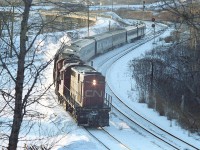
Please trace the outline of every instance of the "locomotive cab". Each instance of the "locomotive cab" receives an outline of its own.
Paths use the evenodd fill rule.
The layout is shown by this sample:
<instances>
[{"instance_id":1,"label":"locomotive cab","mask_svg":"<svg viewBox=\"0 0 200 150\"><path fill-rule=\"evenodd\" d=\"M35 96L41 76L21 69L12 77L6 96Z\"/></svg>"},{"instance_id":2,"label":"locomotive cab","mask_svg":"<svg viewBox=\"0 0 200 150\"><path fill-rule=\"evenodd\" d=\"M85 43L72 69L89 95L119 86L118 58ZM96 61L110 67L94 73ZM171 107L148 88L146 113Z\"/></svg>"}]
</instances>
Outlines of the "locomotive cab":
<instances>
[{"instance_id":1,"label":"locomotive cab","mask_svg":"<svg viewBox=\"0 0 200 150\"><path fill-rule=\"evenodd\" d=\"M69 111L77 121L78 125L85 126L108 126L109 124L109 113L111 109L110 108L109 103L105 98L105 77L100 73L90 66L77 63L71 63L73 62L67 63L66 60L62 63L66 63L65 64L60 71L59 94L60 94L62 98L60 101L65 107L67 111Z\"/></svg>"},{"instance_id":2,"label":"locomotive cab","mask_svg":"<svg viewBox=\"0 0 200 150\"><path fill-rule=\"evenodd\" d=\"M73 98L77 100L77 101L81 107L96 107L94 108L102 107L104 103L105 87L105 77L101 75L102 74L98 72L91 67L86 65L82 66L75 66L71 68L71 84L70 91Z\"/></svg>"},{"instance_id":3,"label":"locomotive cab","mask_svg":"<svg viewBox=\"0 0 200 150\"><path fill-rule=\"evenodd\" d=\"M75 100L78 105L75 109L74 115L78 123L78 125L87 126L101 126L101 127L110 125L109 124L109 114L110 110L109 101L105 99L105 78L102 74L98 72L93 68L89 66L85 65L76 65L71 68L71 75L70 92L71 98Z\"/></svg>"}]
</instances>

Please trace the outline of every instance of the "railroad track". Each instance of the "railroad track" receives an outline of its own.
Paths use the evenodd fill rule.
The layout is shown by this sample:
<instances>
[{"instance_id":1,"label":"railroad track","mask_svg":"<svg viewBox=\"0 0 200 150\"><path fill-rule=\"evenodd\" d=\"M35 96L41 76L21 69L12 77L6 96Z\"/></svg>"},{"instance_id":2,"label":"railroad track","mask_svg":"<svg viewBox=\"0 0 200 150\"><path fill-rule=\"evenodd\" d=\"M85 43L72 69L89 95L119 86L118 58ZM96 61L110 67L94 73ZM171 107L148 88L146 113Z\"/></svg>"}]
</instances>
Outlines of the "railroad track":
<instances>
[{"instance_id":1,"label":"railroad track","mask_svg":"<svg viewBox=\"0 0 200 150\"><path fill-rule=\"evenodd\" d=\"M183 140L168 132L157 125L144 117L132 109L126 104L123 101L123 100L118 97L112 90L108 84L108 87L111 91L113 97L113 94L118 101L118 106L114 105L116 104L111 104L112 108L113 109L114 109L130 121L149 133L155 137L166 143L172 147L176 149L183 149L183 147L187 147L187 149L200 149ZM123 112L120 110L121 108L128 110L125 112ZM119 106L119 102L122 104ZM123 104L126 108L123 108ZM185 146L182 146L183 144ZM179 143L181 144L177 144L178 143ZM135 116L136 114L136 118ZM182 145L180 146L178 145ZM113 100L114 102L114 99ZM126 113L127 112L129 113ZM131 114L133 115L130 115ZM133 117L130 117L131 116ZM133 118L135 119L132 119ZM138 121L139 120L141 121Z\"/></svg>"},{"instance_id":2,"label":"railroad track","mask_svg":"<svg viewBox=\"0 0 200 150\"><path fill-rule=\"evenodd\" d=\"M119 140L103 128L93 129L91 129L85 128L92 137L93 137L101 144L107 149L110 149L108 150L123 148L121 149L131 150L131 148L130 148L126 145L124 144ZM100 138L100 136L102 137L106 137L104 138L108 141L107 142L105 145L105 141L101 141L104 140Z\"/></svg>"},{"instance_id":3,"label":"railroad track","mask_svg":"<svg viewBox=\"0 0 200 150\"><path fill-rule=\"evenodd\" d=\"M85 126L86 131L95 139L102 145L107 149L109 150L111 148L108 147L100 140L87 128Z\"/></svg>"},{"instance_id":4,"label":"railroad track","mask_svg":"<svg viewBox=\"0 0 200 150\"><path fill-rule=\"evenodd\" d=\"M107 86L110 91L111 95L113 95L119 104L119 102L121 103L120 107L116 107L118 106L112 104L112 107L122 115L126 118L133 123L137 125L144 130L160 140L169 145L175 149L183 149L183 147L179 145L184 145L184 149L186 147L189 149L200 149L185 141L177 137L161 128L157 125L149 120L142 116L131 108L112 91L111 87L107 84ZM112 66L115 62L127 54L148 41L152 40L155 36L153 34L153 36L149 34L150 35L142 40L135 42L136 43L132 45L122 52L118 52L114 57L112 56L106 58L103 62L96 65L97 70L101 70L102 66L107 64L106 63L110 60L110 64L106 67L105 68ZM129 117L126 113L122 112L119 108L121 108L122 104L129 113L130 114L134 114L134 116L137 116L133 118L141 118L139 119L143 121L139 122L134 120ZM160 31L157 31L156 33L156 37L160 35L164 30ZM159 134L154 131L159 131L160 134ZM143 122L144 122L145 120L145 123L140 123ZM142 124L146 124L144 125L146 126L142 125Z\"/></svg>"},{"instance_id":5,"label":"railroad track","mask_svg":"<svg viewBox=\"0 0 200 150\"><path fill-rule=\"evenodd\" d=\"M151 40L154 38L158 37L159 35L163 33L166 29L162 30L160 30L154 33L156 34L154 36L151 32L147 34L146 34L144 38L136 41L133 43L127 46L124 51L121 52L120 50L116 55L116 52L114 57L113 55L108 57L102 61L103 62L97 64L95 67L96 69L101 71L100 68L102 68L103 64L104 66L106 61L107 62L111 60L112 62L113 63L114 63L119 59L132 51L138 47ZM113 60L114 58L114 62Z\"/></svg>"}]
</instances>

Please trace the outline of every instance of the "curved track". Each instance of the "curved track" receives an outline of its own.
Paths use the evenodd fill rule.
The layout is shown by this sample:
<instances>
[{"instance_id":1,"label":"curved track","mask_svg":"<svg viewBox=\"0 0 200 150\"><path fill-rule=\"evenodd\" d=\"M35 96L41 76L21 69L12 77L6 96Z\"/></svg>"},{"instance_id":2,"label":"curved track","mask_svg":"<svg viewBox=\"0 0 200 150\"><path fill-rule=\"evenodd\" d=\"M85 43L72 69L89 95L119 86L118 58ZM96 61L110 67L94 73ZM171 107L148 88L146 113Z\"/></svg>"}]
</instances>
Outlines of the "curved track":
<instances>
[{"instance_id":1,"label":"curved track","mask_svg":"<svg viewBox=\"0 0 200 150\"><path fill-rule=\"evenodd\" d=\"M89 132L89 134L97 140L107 149L119 149L123 148L121 149L131 150L131 148L130 148L126 145L124 144L119 140L103 128L93 129L84 128ZM105 138L107 142L105 144Z\"/></svg>"},{"instance_id":2,"label":"curved track","mask_svg":"<svg viewBox=\"0 0 200 150\"><path fill-rule=\"evenodd\" d=\"M114 93L108 84L107 83L107 88L111 96L115 97L115 101L117 101L118 107L116 104L112 104L114 110L117 111L131 122L134 124L136 124L141 128L155 137L162 141L166 143L175 149L185 149L183 148L192 149L198 149L198 148L189 143L185 141L166 131L155 124L132 109L122 100ZM150 32L148 36L141 40L137 41L129 47L128 47L124 50L121 52L116 53L114 56L109 56L104 59L102 63L96 64L96 66L97 70L101 71L104 69L102 68L107 68L111 67L114 63L127 54L135 49L148 41L152 40L155 36L159 36L165 30L161 30L156 32L153 36ZM122 107L125 112L120 111ZM134 118L134 120L132 119L131 118ZM105 69L104 70L106 73Z\"/></svg>"},{"instance_id":3,"label":"curved track","mask_svg":"<svg viewBox=\"0 0 200 150\"><path fill-rule=\"evenodd\" d=\"M100 139L96 137L90 130L91 129L86 128L85 127L86 131L88 131L89 134L95 139L102 145L106 148L105 149L111 150L110 149L110 148L105 145L107 144L103 144L105 143L100 140L98 140Z\"/></svg>"},{"instance_id":4,"label":"curved track","mask_svg":"<svg viewBox=\"0 0 200 150\"><path fill-rule=\"evenodd\" d=\"M188 150L189 149L198 149L198 148L192 145L186 141L183 140L168 132L158 126L146 118L142 116L138 113L132 109L126 104L123 101L123 100L118 97L117 96L111 89L108 84L108 87L111 91L112 95L116 97L115 98L119 101L116 103L121 103L121 104L117 106L114 104L112 104L112 109L114 109L119 112L119 113L125 117L130 121L135 124L136 124L144 130L146 131L155 137L166 143L172 147L176 149L184 149L186 146ZM126 108L126 112L123 112L120 110L122 107L124 111ZM125 106L122 106L123 105ZM135 119L132 119L133 118Z\"/></svg>"},{"instance_id":5,"label":"curved track","mask_svg":"<svg viewBox=\"0 0 200 150\"><path fill-rule=\"evenodd\" d=\"M124 50L122 51L118 51L120 52L115 53L115 56L111 55L112 56L105 57L105 59L100 63L96 64L95 69L96 67L96 69L101 71L101 68L105 68L103 66L107 64L109 63L107 62L111 61L111 64L113 64L118 60L135 49L143 44L144 44L149 41L157 37L163 33L166 29L165 27L165 29L157 31L157 32L154 33L156 34L152 34L152 32L147 33L144 38L138 40L133 43L130 43L132 44L126 46L126 44Z\"/></svg>"}]
</instances>

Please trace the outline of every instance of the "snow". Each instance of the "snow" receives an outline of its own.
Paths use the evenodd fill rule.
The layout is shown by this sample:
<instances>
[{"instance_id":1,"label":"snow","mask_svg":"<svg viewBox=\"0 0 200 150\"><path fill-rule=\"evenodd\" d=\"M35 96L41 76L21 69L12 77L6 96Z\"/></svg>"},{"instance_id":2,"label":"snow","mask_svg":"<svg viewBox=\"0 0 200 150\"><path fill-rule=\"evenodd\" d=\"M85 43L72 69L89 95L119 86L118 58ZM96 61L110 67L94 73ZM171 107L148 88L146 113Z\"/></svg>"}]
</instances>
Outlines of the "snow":
<instances>
[{"instance_id":1,"label":"snow","mask_svg":"<svg viewBox=\"0 0 200 150\"><path fill-rule=\"evenodd\" d=\"M155 111L153 109L149 109L146 104L144 104L138 103L138 93L136 87L135 82L131 77L131 73L128 67L129 61L133 60L135 58L142 57L145 53L153 48L154 44L153 45L154 40L148 42L141 46L135 49L130 53L122 58L113 65L109 69L106 73L107 84L109 84L114 92L117 93L117 96L124 100L126 100L125 103L137 112L138 112L143 116L149 120L150 120L155 124L169 132L172 133L178 137L194 145L199 146L199 140L198 142L199 137L194 135L193 136L195 137L192 138L189 136L187 131L182 129L179 125L178 126L176 122L174 119L171 123L167 118L168 117L159 116L159 114ZM158 41L158 38L161 38L166 36L170 34L170 30L168 30L161 36L155 39ZM196 140L192 139L196 138ZM119 68L120 65L120 70Z\"/></svg>"},{"instance_id":2,"label":"snow","mask_svg":"<svg viewBox=\"0 0 200 150\"><path fill-rule=\"evenodd\" d=\"M51 145L53 150L62 150L66 149L75 150L102 150L106 148L93 138L92 138L84 128L78 126L71 116L57 103L57 98L52 87L45 96L41 99L40 104L36 104L31 106L33 110L37 111L44 115L38 119L34 120L30 120L30 118L25 118L22 125L23 131L27 131L31 125L32 127L30 132L21 132L19 135L23 137L19 144L20 150L26 144L38 145L42 144L50 147ZM188 132L180 128L176 123L176 121L172 121L172 127L170 121L165 117L161 117L153 109L149 109L146 104L138 103L138 94L136 89L134 80L130 76L130 72L128 68L128 64L131 59L144 56L143 55L154 47L153 41L150 41L135 49L129 54L124 56L107 70L102 70L106 77L107 84L111 86L113 91L121 98L125 100L125 103L141 114L143 116L151 120L156 124L166 130L199 147L200 148L198 141L200 137L196 135L192 135L188 136ZM172 148L164 144L145 132L141 129L134 125L130 125L129 121L128 121L119 114L118 115L113 109L110 115L110 126L104 128L117 138L132 149L151 149L155 150L166 149L168 150ZM38 53L44 53L47 59L51 59L55 53L55 49L61 45L64 42L71 43L67 33L62 34L60 33L53 33L57 36L56 40L54 35L50 36L44 41L40 39L36 42L40 44ZM115 21L98 17L97 24L93 27L90 28L90 35L101 33L107 31L110 21L114 25L118 25ZM110 55L114 55L123 50L130 44L127 44L93 60L94 62L94 66ZM48 85L52 83L52 64L45 73L46 77L45 83ZM110 143L111 140L107 140L106 146L107 145L116 150L125 148L117 143ZM70 32L78 32L82 37L87 36L87 28L83 28L75 31L67 31ZM95 131L101 139L105 142L109 137L105 135L100 131ZM154 40L158 42L158 38L168 36L171 30L169 29ZM3 133L9 132L0 125L0 132ZM0 146L6 146L7 141L0 140ZM151 31L151 23L147 23L148 27L147 32ZM6 118L0 117L0 120L2 121ZM35 141L28 141L35 138ZM8 116L8 121L12 116Z\"/></svg>"}]
</instances>

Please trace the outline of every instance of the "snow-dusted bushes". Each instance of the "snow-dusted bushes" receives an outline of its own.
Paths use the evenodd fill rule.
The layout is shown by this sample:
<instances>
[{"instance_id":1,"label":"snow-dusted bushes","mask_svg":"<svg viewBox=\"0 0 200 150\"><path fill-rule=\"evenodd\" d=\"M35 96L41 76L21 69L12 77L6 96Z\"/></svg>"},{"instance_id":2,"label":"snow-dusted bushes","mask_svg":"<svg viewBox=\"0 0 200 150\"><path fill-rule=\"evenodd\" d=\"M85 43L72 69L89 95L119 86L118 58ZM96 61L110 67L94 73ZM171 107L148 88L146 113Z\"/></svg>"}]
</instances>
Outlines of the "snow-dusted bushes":
<instances>
[{"instance_id":1,"label":"snow-dusted bushes","mask_svg":"<svg viewBox=\"0 0 200 150\"><path fill-rule=\"evenodd\" d=\"M200 115L200 79L199 81L200 73L200 52L192 49L186 44L182 45L175 45L168 48L166 47L158 47L152 51L146 54L147 55L143 58L133 60L130 64L131 69L133 69L133 76L136 80L139 89L142 94L146 93L146 95L142 98L146 97L145 101L149 107L153 108L158 111L160 115L166 115L170 119L177 119L181 126L191 131L195 131L199 132L200 124L200 120L198 116Z\"/></svg>"}]
</instances>

